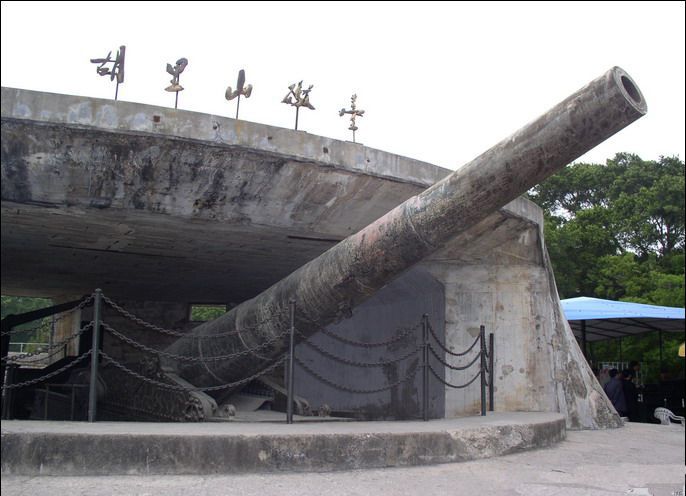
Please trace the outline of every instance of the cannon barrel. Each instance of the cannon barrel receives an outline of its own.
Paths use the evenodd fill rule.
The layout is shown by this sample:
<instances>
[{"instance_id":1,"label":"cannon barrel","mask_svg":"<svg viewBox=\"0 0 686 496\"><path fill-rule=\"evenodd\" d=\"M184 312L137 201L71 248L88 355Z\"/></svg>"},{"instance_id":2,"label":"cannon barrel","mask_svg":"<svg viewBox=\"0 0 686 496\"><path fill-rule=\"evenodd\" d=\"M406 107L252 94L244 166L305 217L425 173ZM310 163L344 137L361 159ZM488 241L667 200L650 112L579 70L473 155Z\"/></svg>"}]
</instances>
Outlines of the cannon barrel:
<instances>
[{"instance_id":1,"label":"cannon barrel","mask_svg":"<svg viewBox=\"0 0 686 496\"><path fill-rule=\"evenodd\" d=\"M425 191L409 199L357 233L350 236L250 300L244 302L217 319L200 325L190 332L196 337L239 332L211 339L180 339L168 348L168 352L206 358L260 348L242 355L237 360L169 363L179 375L196 386L206 387L235 381L264 369L288 349L288 337L282 333L289 328L289 300L297 301L296 327L303 337L312 335L327 325L340 320L359 304L404 271L441 247L452 238L468 229L646 113L647 107L641 92L628 74L619 67L614 67L576 92L544 114Z\"/></svg>"}]
</instances>

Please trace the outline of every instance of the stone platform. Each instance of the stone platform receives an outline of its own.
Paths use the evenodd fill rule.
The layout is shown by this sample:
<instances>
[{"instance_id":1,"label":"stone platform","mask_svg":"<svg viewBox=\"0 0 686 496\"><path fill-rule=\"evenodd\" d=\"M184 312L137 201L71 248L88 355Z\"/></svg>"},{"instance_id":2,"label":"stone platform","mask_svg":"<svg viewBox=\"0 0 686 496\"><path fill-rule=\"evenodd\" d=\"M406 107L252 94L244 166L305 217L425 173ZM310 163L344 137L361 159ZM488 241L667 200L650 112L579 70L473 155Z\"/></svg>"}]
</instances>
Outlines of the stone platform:
<instances>
[{"instance_id":1,"label":"stone platform","mask_svg":"<svg viewBox=\"0 0 686 496\"><path fill-rule=\"evenodd\" d=\"M194 475L274 472L319 472L368 468L401 467L467 461L514 453L525 450L552 446L566 438L565 419L560 413L531 413L490 413L485 417L471 417L422 421L372 422L298 422L288 425L283 422L244 423L240 422L183 424L177 423L2 421L2 475Z\"/></svg>"}]
</instances>

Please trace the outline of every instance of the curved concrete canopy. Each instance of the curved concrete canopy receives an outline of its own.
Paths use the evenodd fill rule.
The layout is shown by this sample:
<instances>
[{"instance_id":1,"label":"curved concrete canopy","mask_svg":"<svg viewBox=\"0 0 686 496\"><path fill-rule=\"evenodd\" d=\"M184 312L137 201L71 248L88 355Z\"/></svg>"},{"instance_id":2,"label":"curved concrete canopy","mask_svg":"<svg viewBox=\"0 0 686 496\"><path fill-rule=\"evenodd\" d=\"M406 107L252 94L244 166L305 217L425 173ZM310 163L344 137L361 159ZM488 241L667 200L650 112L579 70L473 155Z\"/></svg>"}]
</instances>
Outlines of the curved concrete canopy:
<instances>
[{"instance_id":1,"label":"curved concrete canopy","mask_svg":"<svg viewBox=\"0 0 686 496\"><path fill-rule=\"evenodd\" d=\"M2 293L55 297L87 293L100 286L110 295L138 299L208 302L239 302L252 296L451 172L432 165L359 145L280 128L217 116L134 103L2 88Z\"/></svg>"}]
</instances>

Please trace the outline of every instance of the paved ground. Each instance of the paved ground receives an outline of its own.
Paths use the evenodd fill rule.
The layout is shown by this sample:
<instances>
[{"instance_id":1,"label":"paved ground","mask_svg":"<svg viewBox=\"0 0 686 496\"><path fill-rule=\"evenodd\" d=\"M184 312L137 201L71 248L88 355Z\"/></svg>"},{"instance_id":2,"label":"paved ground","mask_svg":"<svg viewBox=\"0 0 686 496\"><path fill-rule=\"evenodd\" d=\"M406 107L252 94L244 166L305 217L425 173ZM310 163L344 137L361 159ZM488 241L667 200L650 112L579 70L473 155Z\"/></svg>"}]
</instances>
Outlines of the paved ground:
<instances>
[{"instance_id":1,"label":"paved ground","mask_svg":"<svg viewBox=\"0 0 686 496\"><path fill-rule=\"evenodd\" d=\"M486 460L412 468L320 473L239 475L235 476L145 476L89 477L34 477L2 476L1 487L3 496L34 495L56 496L60 494L98 496L106 495L167 496L210 495L272 496L402 495L442 496L452 495L603 496L630 494L635 495L672 496L682 489L685 474L684 429L679 425L665 426L642 424L628 424L624 428L600 431L572 431L567 433L567 439L554 448L527 452Z\"/></svg>"}]
</instances>

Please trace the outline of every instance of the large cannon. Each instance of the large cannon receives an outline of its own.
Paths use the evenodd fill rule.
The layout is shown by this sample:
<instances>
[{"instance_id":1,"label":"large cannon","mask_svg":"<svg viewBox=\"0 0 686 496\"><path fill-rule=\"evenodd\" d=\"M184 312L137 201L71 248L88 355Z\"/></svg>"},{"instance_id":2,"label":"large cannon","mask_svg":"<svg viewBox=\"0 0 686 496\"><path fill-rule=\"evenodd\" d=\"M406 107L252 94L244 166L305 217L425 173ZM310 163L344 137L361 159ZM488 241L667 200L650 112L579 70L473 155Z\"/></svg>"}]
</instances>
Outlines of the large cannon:
<instances>
[{"instance_id":1,"label":"large cannon","mask_svg":"<svg viewBox=\"0 0 686 496\"><path fill-rule=\"evenodd\" d=\"M295 324L301 336L308 336L349 314L350 310L387 284L402 272L440 248L452 238L468 229L646 113L646 103L640 91L629 75L619 67L614 67L539 117L433 186L398 206L365 228L344 240L252 299L244 302L216 320L201 325L192 331L193 339L181 338L166 350L170 353L204 358L200 361L167 362L164 366L195 386L206 387L232 382L260 371L271 364L288 349L288 337L284 332L289 326L289 300L296 300L298 307ZM236 353L256 348L231 361L207 361L208 358ZM202 337L220 334L225 336L207 340Z\"/></svg>"}]
</instances>

